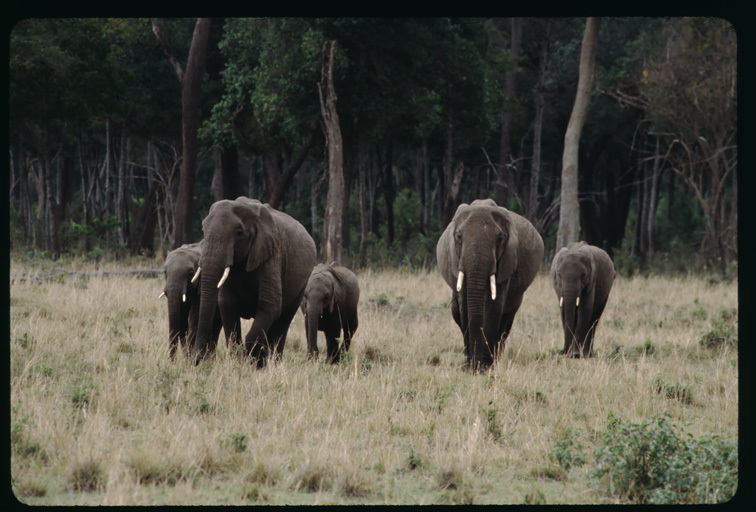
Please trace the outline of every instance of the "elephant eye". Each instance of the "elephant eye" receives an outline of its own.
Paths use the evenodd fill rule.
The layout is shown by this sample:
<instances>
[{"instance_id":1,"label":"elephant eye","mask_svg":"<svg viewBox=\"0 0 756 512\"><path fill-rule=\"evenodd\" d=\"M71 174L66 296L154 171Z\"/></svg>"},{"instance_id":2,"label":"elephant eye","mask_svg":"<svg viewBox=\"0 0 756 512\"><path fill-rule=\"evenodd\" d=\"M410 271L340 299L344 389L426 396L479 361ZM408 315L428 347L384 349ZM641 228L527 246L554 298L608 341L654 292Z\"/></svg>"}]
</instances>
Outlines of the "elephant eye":
<instances>
[{"instance_id":1,"label":"elephant eye","mask_svg":"<svg viewBox=\"0 0 756 512\"><path fill-rule=\"evenodd\" d=\"M242 228L237 228L236 232L236 236L237 238L241 238L243 236L244 232Z\"/></svg>"}]
</instances>

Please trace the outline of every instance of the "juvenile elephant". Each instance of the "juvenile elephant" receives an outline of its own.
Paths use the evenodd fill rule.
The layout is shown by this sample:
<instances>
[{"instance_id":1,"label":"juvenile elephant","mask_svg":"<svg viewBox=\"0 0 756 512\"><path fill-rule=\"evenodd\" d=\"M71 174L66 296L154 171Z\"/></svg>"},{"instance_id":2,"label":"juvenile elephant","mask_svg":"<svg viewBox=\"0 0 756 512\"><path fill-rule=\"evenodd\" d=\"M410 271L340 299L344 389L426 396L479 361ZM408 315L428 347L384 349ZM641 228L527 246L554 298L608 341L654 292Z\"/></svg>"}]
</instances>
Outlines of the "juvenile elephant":
<instances>
[{"instance_id":1,"label":"juvenile elephant","mask_svg":"<svg viewBox=\"0 0 756 512\"><path fill-rule=\"evenodd\" d=\"M327 347L327 362L336 363L340 360L341 352L349 350L352 337L358 326L358 318L357 307L360 293L358 281L354 272L334 261L329 264L319 264L313 269L306 286L301 308L305 318L308 358L318 359L317 339L318 331L324 331ZM338 339L343 329L343 344L339 343Z\"/></svg>"},{"instance_id":2,"label":"juvenile elephant","mask_svg":"<svg viewBox=\"0 0 756 512\"><path fill-rule=\"evenodd\" d=\"M451 221L442 234L437 245L437 260L443 278L452 289L452 316L462 331L467 365L474 371L490 367L509 333L516 313L521 304L524 293L536 275L543 257L543 242L537 231L527 219L496 205L493 200L488 199L460 205Z\"/></svg>"},{"instance_id":3,"label":"juvenile elephant","mask_svg":"<svg viewBox=\"0 0 756 512\"><path fill-rule=\"evenodd\" d=\"M196 365L203 356L210 341L214 309L219 306L225 335L230 346L242 345L241 318L255 318L244 340L246 354L261 367L265 365L270 354L282 354L289 326L300 304L308 278L315 263L316 251L314 242L306 230L297 220L257 200L240 197L235 200L222 200L214 203L203 223L204 240L200 266L200 306L197 333L192 353Z\"/></svg>"},{"instance_id":4,"label":"juvenile elephant","mask_svg":"<svg viewBox=\"0 0 756 512\"><path fill-rule=\"evenodd\" d=\"M192 346L197 330L199 307L199 286L195 277L199 263L202 250L202 242L190 244L186 244L168 253L164 265L165 285L160 297L166 296L168 304L169 342L169 352L171 359L175 359L175 355L179 342L184 349ZM212 347L216 346L222 324L219 311L216 310L211 333Z\"/></svg>"},{"instance_id":5,"label":"juvenile elephant","mask_svg":"<svg viewBox=\"0 0 756 512\"><path fill-rule=\"evenodd\" d=\"M554 257L551 268L551 275L560 306L564 337L563 353L577 358L593 356L593 339L597 325L605 307L615 276L615 269L612 261L606 252L599 248L582 242L575 242L560 250Z\"/></svg>"}]
</instances>

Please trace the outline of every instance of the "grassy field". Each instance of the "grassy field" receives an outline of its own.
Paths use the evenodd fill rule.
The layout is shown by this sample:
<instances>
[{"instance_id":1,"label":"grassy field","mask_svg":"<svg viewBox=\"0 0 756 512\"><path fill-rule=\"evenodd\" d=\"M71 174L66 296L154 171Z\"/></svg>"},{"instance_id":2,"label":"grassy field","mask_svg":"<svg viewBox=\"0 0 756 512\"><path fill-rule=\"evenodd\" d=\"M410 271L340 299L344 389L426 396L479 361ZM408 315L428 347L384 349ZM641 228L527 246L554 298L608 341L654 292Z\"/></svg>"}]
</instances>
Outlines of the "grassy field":
<instances>
[{"instance_id":1,"label":"grassy field","mask_svg":"<svg viewBox=\"0 0 756 512\"><path fill-rule=\"evenodd\" d=\"M625 503L595 471L595 454L611 417L638 423L666 412L670 422L696 437L710 434L737 441L738 393L737 346L727 343L706 348L701 342L737 323L737 282L715 282L694 278L617 278L596 336L596 358L570 361L557 354L562 342L557 300L546 273L541 273L526 294L504 352L491 371L475 376L463 370L462 337L449 311L450 292L435 269L428 272L361 271L360 325L349 355L337 366L307 362L303 316L298 314L291 328L282 360L260 371L228 355L222 336L217 356L194 367L185 359L169 362L166 302L157 299L163 280L116 277L10 285L11 474L13 491L20 501L34 505L353 504L540 503ZM571 438L574 444L560 450L574 461L584 454L585 464L567 467L555 458L557 442ZM22 264L11 262L11 275L30 270Z\"/></svg>"}]
</instances>

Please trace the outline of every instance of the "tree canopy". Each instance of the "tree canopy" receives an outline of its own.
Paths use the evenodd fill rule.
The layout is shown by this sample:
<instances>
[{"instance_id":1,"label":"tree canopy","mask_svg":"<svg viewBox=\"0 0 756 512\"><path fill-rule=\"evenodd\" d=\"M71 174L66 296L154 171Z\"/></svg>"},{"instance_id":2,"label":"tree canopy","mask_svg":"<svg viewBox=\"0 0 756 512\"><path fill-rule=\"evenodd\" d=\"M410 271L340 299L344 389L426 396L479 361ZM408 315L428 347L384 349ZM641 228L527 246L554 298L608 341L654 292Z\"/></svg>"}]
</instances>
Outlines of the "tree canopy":
<instances>
[{"instance_id":1,"label":"tree canopy","mask_svg":"<svg viewBox=\"0 0 756 512\"><path fill-rule=\"evenodd\" d=\"M189 58L197 19L159 19L162 42L154 34L151 19L26 19L13 26L9 42L9 166L11 243L14 250L58 258L61 254L164 254L176 244L178 219L187 222L191 241L202 239L201 221L216 198L245 195L267 201L299 219L322 248L329 176L326 134L319 96L324 41L336 41L332 72L342 142L343 196L340 242L351 265L431 265L438 236L458 204L488 197L530 219L546 241L546 258L553 256L559 219L563 144L577 88L584 19L564 18L218 18L211 21L198 92L197 162L190 212L178 207L185 153L186 112L182 118L182 87L164 51L167 44L183 67ZM630 267L646 265L657 254L698 255L697 264L714 265L724 273L737 258L737 42L732 24L717 18L635 18L602 18L596 51L593 85L578 150L579 238L604 248Z\"/></svg>"}]
</instances>

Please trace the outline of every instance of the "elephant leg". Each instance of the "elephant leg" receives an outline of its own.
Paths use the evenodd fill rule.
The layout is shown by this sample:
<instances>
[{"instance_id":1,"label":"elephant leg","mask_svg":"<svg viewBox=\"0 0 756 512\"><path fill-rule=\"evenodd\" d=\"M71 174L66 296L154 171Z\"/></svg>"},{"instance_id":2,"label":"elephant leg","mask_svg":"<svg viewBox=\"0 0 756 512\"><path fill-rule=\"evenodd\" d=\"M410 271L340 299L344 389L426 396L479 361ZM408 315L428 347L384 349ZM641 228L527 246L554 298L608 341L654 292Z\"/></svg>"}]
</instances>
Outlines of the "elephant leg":
<instances>
[{"instance_id":1,"label":"elephant leg","mask_svg":"<svg viewBox=\"0 0 756 512\"><path fill-rule=\"evenodd\" d=\"M264 367L270 354L270 345L271 341L268 337L268 333L275 320L272 314L258 309L252 325L245 338L245 348L247 356L256 361L258 367Z\"/></svg>"},{"instance_id":2,"label":"elephant leg","mask_svg":"<svg viewBox=\"0 0 756 512\"><path fill-rule=\"evenodd\" d=\"M583 348L583 357L593 357L594 353L593 348L593 342L596 329L606 304L606 300L604 302L597 305L591 319L591 325L588 331Z\"/></svg>"},{"instance_id":3,"label":"elephant leg","mask_svg":"<svg viewBox=\"0 0 756 512\"><path fill-rule=\"evenodd\" d=\"M340 361L341 351L340 343L338 338L341 332L341 328L338 322L333 322L325 332L326 339L327 359L327 363L335 364Z\"/></svg>"},{"instance_id":4,"label":"elephant leg","mask_svg":"<svg viewBox=\"0 0 756 512\"><path fill-rule=\"evenodd\" d=\"M357 328L358 324L358 319L356 313L350 318L347 324L344 328L344 339L343 346L345 351L349 351L351 344L352 337Z\"/></svg>"},{"instance_id":5,"label":"elephant leg","mask_svg":"<svg viewBox=\"0 0 756 512\"><path fill-rule=\"evenodd\" d=\"M461 318L460 312L460 308L458 294L455 293L452 298L451 305L452 318L453 318L455 322L460 328L464 333L464 329Z\"/></svg>"},{"instance_id":6,"label":"elephant leg","mask_svg":"<svg viewBox=\"0 0 756 512\"><path fill-rule=\"evenodd\" d=\"M212 330L211 334L211 338L209 344L209 351L213 351L216 349L221 330L223 326L223 323L221 318L220 311L216 311L216 313L214 317ZM193 343L188 346L193 346Z\"/></svg>"}]
</instances>

